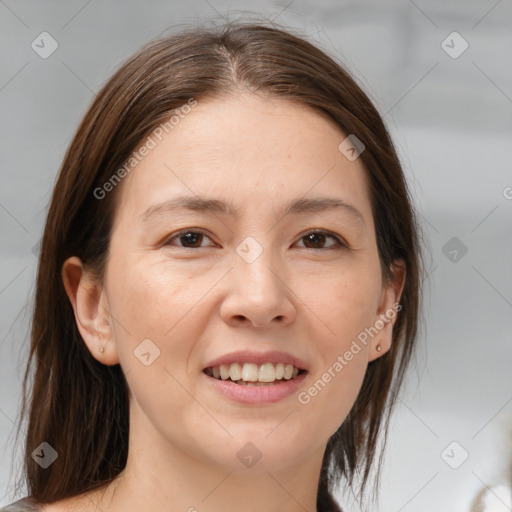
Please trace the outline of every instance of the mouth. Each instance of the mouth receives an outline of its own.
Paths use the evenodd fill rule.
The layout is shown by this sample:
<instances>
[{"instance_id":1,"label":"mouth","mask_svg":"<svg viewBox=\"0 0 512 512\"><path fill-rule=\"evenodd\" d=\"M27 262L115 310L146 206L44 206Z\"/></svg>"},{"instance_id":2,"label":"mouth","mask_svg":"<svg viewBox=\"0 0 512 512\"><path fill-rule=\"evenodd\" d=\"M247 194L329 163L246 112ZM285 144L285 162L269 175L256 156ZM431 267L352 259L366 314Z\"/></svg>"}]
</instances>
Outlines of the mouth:
<instances>
[{"instance_id":1,"label":"mouth","mask_svg":"<svg viewBox=\"0 0 512 512\"><path fill-rule=\"evenodd\" d=\"M308 372L305 370L297 367L291 364L285 364L281 362L269 362L260 364L245 362L238 362L229 364L221 364L217 366L211 366L204 369L203 373L217 380L231 382L241 386L256 387L275 386L293 380Z\"/></svg>"}]
</instances>

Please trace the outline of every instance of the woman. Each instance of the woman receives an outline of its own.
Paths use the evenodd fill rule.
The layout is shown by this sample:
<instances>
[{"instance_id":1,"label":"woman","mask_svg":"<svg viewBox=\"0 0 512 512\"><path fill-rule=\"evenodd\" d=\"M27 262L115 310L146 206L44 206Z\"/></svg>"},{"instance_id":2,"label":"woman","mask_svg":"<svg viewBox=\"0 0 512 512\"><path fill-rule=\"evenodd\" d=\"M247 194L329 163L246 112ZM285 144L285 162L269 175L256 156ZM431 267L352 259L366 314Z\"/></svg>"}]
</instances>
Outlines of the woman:
<instances>
[{"instance_id":1,"label":"woman","mask_svg":"<svg viewBox=\"0 0 512 512\"><path fill-rule=\"evenodd\" d=\"M41 247L30 355L25 376L22 416L28 412L24 474L30 495L4 510L201 511L340 511L332 492L342 477L351 485L361 475L357 491L362 498L375 459L379 433L386 430L417 336L422 271L418 229L402 169L385 126L370 100L341 66L314 45L285 29L234 21L219 28L194 28L150 43L124 63L94 99L67 152L53 193ZM33 359L36 365L30 398L26 398L27 376Z\"/></svg>"}]
</instances>

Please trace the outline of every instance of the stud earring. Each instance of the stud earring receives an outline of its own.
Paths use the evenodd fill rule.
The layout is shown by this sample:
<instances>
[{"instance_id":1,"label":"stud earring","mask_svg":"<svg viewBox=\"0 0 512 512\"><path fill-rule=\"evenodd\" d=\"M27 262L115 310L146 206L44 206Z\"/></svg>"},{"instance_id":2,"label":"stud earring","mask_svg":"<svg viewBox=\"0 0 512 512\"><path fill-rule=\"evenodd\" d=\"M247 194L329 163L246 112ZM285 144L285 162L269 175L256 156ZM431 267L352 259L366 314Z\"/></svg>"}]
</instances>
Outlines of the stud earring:
<instances>
[{"instance_id":1,"label":"stud earring","mask_svg":"<svg viewBox=\"0 0 512 512\"><path fill-rule=\"evenodd\" d=\"M102 354L104 351L104 346L101 346L99 349L99 350Z\"/></svg>"},{"instance_id":2,"label":"stud earring","mask_svg":"<svg viewBox=\"0 0 512 512\"><path fill-rule=\"evenodd\" d=\"M380 352L381 350L381 345L379 345L381 344L377 345L376 350Z\"/></svg>"}]
</instances>

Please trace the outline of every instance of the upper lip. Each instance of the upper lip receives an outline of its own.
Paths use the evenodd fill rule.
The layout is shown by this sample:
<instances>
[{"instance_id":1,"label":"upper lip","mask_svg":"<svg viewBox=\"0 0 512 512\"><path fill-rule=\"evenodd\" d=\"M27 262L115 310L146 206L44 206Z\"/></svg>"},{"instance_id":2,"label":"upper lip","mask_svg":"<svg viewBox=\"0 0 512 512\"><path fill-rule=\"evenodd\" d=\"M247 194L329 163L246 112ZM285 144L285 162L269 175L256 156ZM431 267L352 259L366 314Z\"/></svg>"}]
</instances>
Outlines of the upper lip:
<instances>
[{"instance_id":1,"label":"upper lip","mask_svg":"<svg viewBox=\"0 0 512 512\"><path fill-rule=\"evenodd\" d=\"M222 364L243 363L253 363L257 364L276 363L290 364L301 370L307 370L306 364L297 357L285 352L279 351L274 351L258 352L245 350L247 351L238 351L223 355L209 362L205 365L204 369L211 367L217 367Z\"/></svg>"}]
</instances>

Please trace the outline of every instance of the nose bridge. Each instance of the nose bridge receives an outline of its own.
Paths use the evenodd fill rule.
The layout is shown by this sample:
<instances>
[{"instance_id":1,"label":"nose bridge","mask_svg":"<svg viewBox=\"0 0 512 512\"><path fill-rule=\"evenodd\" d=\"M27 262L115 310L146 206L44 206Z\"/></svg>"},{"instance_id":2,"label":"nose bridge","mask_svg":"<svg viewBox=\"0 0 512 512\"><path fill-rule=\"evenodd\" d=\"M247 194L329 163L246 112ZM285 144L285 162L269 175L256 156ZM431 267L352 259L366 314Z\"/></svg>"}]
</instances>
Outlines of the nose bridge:
<instances>
[{"instance_id":1,"label":"nose bridge","mask_svg":"<svg viewBox=\"0 0 512 512\"><path fill-rule=\"evenodd\" d=\"M257 299L260 294L279 293L280 285L277 275L276 261L270 243L270 237L265 238L261 237L257 239L252 236L247 236L236 248L235 268L234 269L237 279L241 279L253 291L252 296ZM265 298L269 300L270 296Z\"/></svg>"},{"instance_id":2,"label":"nose bridge","mask_svg":"<svg viewBox=\"0 0 512 512\"><path fill-rule=\"evenodd\" d=\"M225 321L232 322L246 319L256 326L262 327L269 324L275 319L287 323L293 320L295 314L295 310L282 279L279 275L281 266L270 246L270 237L258 239L252 236L248 236L239 243L235 250L233 269L230 273L231 285L229 294L226 298L221 309Z\"/></svg>"}]
</instances>

